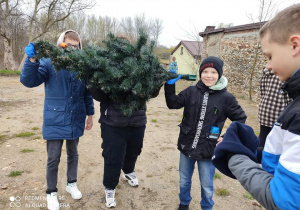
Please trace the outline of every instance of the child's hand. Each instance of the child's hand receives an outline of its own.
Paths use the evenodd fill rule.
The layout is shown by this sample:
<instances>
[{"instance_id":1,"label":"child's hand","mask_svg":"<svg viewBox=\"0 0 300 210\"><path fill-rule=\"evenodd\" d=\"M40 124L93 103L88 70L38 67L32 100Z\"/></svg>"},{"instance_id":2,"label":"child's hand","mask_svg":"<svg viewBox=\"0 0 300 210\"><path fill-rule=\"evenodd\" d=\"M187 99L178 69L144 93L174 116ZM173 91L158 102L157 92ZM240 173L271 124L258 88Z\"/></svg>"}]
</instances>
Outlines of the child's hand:
<instances>
[{"instance_id":1,"label":"child's hand","mask_svg":"<svg viewBox=\"0 0 300 210\"><path fill-rule=\"evenodd\" d=\"M33 58L35 56L35 52L34 43L32 42L31 41L29 45L25 47L25 52L28 56L29 58Z\"/></svg>"},{"instance_id":2,"label":"child's hand","mask_svg":"<svg viewBox=\"0 0 300 210\"><path fill-rule=\"evenodd\" d=\"M88 130L90 130L93 126L93 119L91 114L90 117L89 115L86 121L86 125L85 129Z\"/></svg>"},{"instance_id":3,"label":"child's hand","mask_svg":"<svg viewBox=\"0 0 300 210\"><path fill-rule=\"evenodd\" d=\"M223 138L224 137L220 137L217 139L217 143L216 146L218 146L218 144L222 142Z\"/></svg>"},{"instance_id":4,"label":"child's hand","mask_svg":"<svg viewBox=\"0 0 300 210\"><path fill-rule=\"evenodd\" d=\"M177 78L173 79L167 81L166 84L174 84L180 79L182 75L180 74Z\"/></svg>"}]
</instances>

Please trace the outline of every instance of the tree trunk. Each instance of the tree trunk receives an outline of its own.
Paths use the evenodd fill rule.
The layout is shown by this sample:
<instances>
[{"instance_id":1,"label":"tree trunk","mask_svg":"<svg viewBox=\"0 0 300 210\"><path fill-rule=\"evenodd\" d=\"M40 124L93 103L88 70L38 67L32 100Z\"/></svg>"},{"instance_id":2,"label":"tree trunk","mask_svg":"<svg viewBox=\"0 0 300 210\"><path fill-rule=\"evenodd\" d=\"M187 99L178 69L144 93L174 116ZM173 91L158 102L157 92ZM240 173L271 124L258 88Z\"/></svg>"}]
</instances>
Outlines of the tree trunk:
<instances>
[{"instance_id":1,"label":"tree trunk","mask_svg":"<svg viewBox=\"0 0 300 210\"><path fill-rule=\"evenodd\" d=\"M6 39L4 39L4 69L17 70L18 68L16 63L14 59L11 43Z\"/></svg>"},{"instance_id":2,"label":"tree trunk","mask_svg":"<svg viewBox=\"0 0 300 210\"><path fill-rule=\"evenodd\" d=\"M24 54L21 62L20 63L19 67L18 68L19 71L21 71L25 62L25 60L27 56L28 55Z\"/></svg>"}]
</instances>

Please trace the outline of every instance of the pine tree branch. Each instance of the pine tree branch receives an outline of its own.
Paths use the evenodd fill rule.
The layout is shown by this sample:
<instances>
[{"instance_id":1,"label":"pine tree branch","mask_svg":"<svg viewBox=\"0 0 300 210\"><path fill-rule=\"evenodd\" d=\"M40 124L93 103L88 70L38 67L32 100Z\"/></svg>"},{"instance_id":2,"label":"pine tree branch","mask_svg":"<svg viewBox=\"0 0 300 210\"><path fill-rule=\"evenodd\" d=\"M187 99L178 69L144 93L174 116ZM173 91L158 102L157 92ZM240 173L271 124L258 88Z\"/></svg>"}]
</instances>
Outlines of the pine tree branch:
<instances>
[{"instance_id":1,"label":"pine tree branch","mask_svg":"<svg viewBox=\"0 0 300 210\"><path fill-rule=\"evenodd\" d=\"M60 48L48 43L44 41L39 41L35 43L36 55L38 59L45 57L50 58L56 70L64 69L72 71L76 73L79 79L83 79L87 82L88 88L97 88L108 94L111 99L121 104L123 115L130 116L136 111L144 107L145 105L161 87L162 82L178 77L178 75L165 70L161 65L157 57L153 52L154 43L147 46L147 38L146 34L141 33L139 38L134 45L124 38L116 37L112 34L109 34L108 39L104 41L105 47L89 45L81 50L74 50L71 48ZM185 79L193 80L197 79L188 75L182 77Z\"/></svg>"}]
</instances>

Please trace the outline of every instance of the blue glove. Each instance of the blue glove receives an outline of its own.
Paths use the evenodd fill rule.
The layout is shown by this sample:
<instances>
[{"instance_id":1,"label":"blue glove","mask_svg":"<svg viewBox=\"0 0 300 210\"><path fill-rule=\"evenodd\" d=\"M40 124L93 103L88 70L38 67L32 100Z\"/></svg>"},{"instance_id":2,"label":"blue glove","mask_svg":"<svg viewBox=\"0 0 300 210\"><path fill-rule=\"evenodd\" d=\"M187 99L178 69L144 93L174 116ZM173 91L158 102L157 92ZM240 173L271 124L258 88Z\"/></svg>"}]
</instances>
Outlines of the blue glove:
<instances>
[{"instance_id":1,"label":"blue glove","mask_svg":"<svg viewBox=\"0 0 300 210\"><path fill-rule=\"evenodd\" d=\"M259 145L259 140L251 127L236 121L231 123L231 124L227 130L225 135L221 143L215 148L214 153L212 159L213 164L220 172L234 179L236 178L232 173L228 167L228 158L235 154L240 154L248 156L252 160L256 162L256 150Z\"/></svg>"},{"instance_id":2,"label":"blue glove","mask_svg":"<svg viewBox=\"0 0 300 210\"><path fill-rule=\"evenodd\" d=\"M25 53L29 56L27 57L31 58L35 56L35 52L34 43L32 42L31 41L29 45L25 47Z\"/></svg>"},{"instance_id":3,"label":"blue glove","mask_svg":"<svg viewBox=\"0 0 300 210\"><path fill-rule=\"evenodd\" d=\"M181 73L177 78L173 79L167 81L166 84L174 84L182 77Z\"/></svg>"}]
</instances>

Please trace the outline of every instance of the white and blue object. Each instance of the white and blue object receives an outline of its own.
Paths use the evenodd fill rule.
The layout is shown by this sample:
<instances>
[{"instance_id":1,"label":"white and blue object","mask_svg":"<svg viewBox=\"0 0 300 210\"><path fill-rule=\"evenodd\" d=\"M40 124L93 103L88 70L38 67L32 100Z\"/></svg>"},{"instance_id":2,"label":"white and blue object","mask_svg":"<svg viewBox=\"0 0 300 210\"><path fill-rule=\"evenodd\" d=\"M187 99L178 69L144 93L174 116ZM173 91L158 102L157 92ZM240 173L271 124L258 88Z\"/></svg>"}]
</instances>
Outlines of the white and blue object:
<instances>
[{"instance_id":1,"label":"white and blue object","mask_svg":"<svg viewBox=\"0 0 300 210\"><path fill-rule=\"evenodd\" d=\"M214 126L212 126L210 130L210 134L209 137L210 139L214 139L217 140L219 138L220 130L218 127Z\"/></svg>"}]
</instances>

